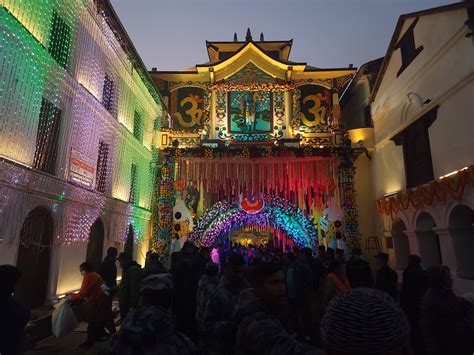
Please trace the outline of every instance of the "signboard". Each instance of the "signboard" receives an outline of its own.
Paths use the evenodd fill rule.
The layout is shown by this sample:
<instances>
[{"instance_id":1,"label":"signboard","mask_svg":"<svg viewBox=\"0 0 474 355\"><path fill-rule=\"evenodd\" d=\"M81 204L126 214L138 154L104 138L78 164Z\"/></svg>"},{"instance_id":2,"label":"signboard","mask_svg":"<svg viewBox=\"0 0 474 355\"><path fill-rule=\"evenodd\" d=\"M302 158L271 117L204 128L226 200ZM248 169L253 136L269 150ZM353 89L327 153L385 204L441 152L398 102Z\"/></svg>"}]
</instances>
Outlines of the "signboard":
<instances>
[{"instance_id":1,"label":"signboard","mask_svg":"<svg viewBox=\"0 0 474 355\"><path fill-rule=\"evenodd\" d=\"M93 161L89 158L75 149L73 148L71 149L70 164L69 181L75 184L79 185L88 189L93 189L95 181L95 170Z\"/></svg>"}]
</instances>

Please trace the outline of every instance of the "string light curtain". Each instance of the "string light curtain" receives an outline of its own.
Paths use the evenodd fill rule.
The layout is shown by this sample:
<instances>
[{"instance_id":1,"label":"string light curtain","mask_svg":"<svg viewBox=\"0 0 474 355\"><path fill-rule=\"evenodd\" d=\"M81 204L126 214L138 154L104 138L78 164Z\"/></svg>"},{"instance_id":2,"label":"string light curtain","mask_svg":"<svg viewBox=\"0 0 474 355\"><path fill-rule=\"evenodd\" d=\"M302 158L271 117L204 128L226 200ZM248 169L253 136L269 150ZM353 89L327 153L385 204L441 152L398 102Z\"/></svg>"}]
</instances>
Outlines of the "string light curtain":
<instances>
[{"instance_id":1,"label":"string light curtain","mask_svg":"<svg viewBox=\"0 0 474 355\"><path fill-rule=\"evenodd\" d=\"M63 186L57 196L59 205L65 205L64 222L67 226L64 234L59 227L57 239L61 242L87 241L90 227L101 214L109 196L128 202L131 180L130 170L133 162L137 167L137 189L140 193L136 206L129 207L130 218L113 227L125 235L128 224L133 224L137 239L145 234L149 213L142 211L150 208L152 187L154 179L150 167L152 142L156 126L155 122L162 112L161 103L145 77L134 68L130 55L123 50L123 44L109 26L106 14L97 10L94 0L0 0L0 65L1 69L0 102L0 155L25 165L40 168L34 161L42 161L39 157L35 159L35 152L44 153L38 146L52 146L49 139L37 140L38 131L42 137L45 131L55 141L58 121L50 119L44 128L40 123L42 101L46 100L54 107L61 111L61 134L70 145L61 147L61 156L49 166L56 165L56 176L61 179L69 179L70 158L73 149L87 160L87 164L96 169L105 158L105 153L100 151L100 141L107 145L107 167L104 174L97 176L89 191L70 185ZM141 112L143 125L142 143L133 138L134 112ZM0 191L1 206L7 206L11 198L10 189L2 187ZM5 208L0 208L0 221L5 221ZM53 189L46 184L42 187L46 193ZM47 168L47 172L52 174L54 169ZM97 189L105 195L94 193Z\"/></svg>"}]
</instances>

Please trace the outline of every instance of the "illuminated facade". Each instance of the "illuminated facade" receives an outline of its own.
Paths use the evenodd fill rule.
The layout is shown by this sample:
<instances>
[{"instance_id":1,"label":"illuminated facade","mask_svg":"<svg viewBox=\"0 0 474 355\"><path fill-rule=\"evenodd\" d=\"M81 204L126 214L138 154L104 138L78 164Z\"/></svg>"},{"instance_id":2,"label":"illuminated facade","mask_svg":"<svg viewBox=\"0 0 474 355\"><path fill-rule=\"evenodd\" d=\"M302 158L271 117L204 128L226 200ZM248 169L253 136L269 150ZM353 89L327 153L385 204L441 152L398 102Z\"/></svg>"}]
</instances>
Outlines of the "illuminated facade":
<instances>
[{"instance_id":1,"label":"illuminated facade","mask_svg":"<svg viewBox=\"0 0 474 355\"><path fill-rule=\"evenodd\" d=\"M165 255L169 254L168 246L187 236L198 244L211 246L227 238L236 231L251 228L272 235L274 245L283 248L293 245L314 247L318 243L330 243L335 246L335 233L343 230L349 245L359 245L358 221L353 182L352 156L364 151L355 149L348 144L340 123L339 97L347 86L356 70L352 67L323 69L292 61L288 58L294 41L266 41L262 35L257 42L248 30L244 41L222 42L206 42L209 61L181 71L150 71L151 75L156 81L168 109L167 121L163 122L158 141L164 169L158 184L159 197L154 228L154 248ZM184 212L191 212L199 219L182 218ZM344 220L343 226L335 227L333 221ZM262 206L257 210L244 208L242 204L249 206ZM186 202L197 201L193 208Z\"/></svg>"},{"instance_id":2,"label":"illuminated facade","mask_svg":"<svg viewBox=\"0 0 474 355\"><path fill-rule=\"evenodd\" d=\"M79 289L81 279L77 266L86 259L96 264L101 258L109 245L132 252L140 262L147 249L150 235L151 205L154 178L156 173L153 155L155 136L160 126L163 107L161 98L138 55L108 1L60 0L0 0L0 62L2 66L0 96L0 263L18 264L24 275L17 294L32 306L40 305L48 297ZM38 291L38 295L28 296L23 291L25 285Z\"/></svg>"}]
</instances>

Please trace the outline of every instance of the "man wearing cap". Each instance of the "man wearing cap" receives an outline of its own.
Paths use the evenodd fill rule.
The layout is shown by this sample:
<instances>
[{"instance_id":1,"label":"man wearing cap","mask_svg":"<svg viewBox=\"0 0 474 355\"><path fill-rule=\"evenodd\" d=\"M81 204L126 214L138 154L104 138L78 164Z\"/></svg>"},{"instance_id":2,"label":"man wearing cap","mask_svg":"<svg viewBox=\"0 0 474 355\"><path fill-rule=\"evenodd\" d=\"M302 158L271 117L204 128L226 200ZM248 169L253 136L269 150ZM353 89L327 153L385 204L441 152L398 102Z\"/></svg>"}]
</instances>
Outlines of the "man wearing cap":
<instances>
[{"instance_id":1,"label":"man wearing cap","mask_svg":"<svg viewBox=\"0 0 474 355\"><path fill-rule=\"evenodd\" d=\"M376 274L375 289L386 292L396 300L397 298L397 291L398 277L397 273L388 266L388 254L382 252L376 255L376 261L379 268Z\"/></svg>"},{"instance_id":2,"label":"man wearing cap","mask_svg":"<svg viewBox=\"0 0 474 355\"><path fill-rule=\"evenodd\" d=\"M140 287L141 275L142 273L140 268L137 263L133 261L131 255L126 252L122 252L117 259L122 267L122 279L118 289L118 296L121 315L121 319L124 320L128 312L132 308L136 308L138 304Z\"/></svg>"},{"instance_id":3,"label":"man wearing cap","mask_svg":"<svg viewBox=\"0 0 474 355\"><path fill-rule=\"evenodd\" d=\"M387 293L367 288L358 288L336 296L330 304L321 322L321 333L324 351L328 355L404 355L409 354L408 345L410 327L407 318L402 310Z\"/></svg>"},{"instance_id":4,"label":"man wearing cap","mask_svg":"<svg viewBox=\"0 0 474 355\"><path fill-rule=\"evenodd\" d=\"M177 331L174 318L170 310L171 309L173 290L171 274L152 274L142 279L140 286L140 299L138 307L134 310L130 310L127 316L122 323L120 331L108 340L101 354L106 355L150 354L167 355L189 355L195 353L196 349L193 343L183 334Z\"/></svg>"}]
</instances>

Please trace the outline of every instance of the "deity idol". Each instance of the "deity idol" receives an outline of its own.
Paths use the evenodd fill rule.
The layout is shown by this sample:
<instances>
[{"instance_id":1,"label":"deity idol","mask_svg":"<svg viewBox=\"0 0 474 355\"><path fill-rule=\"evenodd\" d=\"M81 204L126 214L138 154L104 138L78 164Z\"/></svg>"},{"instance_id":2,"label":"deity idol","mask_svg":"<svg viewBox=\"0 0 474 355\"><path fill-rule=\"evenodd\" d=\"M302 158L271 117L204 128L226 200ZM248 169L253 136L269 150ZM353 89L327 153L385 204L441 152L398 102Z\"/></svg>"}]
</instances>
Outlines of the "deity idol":
<instances>
[{"instance_id":1,"label":"deity idol","mask_svg":"<svg viewBox=\"0 0 474 355\"><path fill-rule=\"evenodd\" d=\"M246 124L248 132L255 131L257 116L260 112L261 106L260 102L262 98L257 92L253 93L248 93L242 98L241 103L241 112L245 119Z\"/></svg>"}]
</instances>

